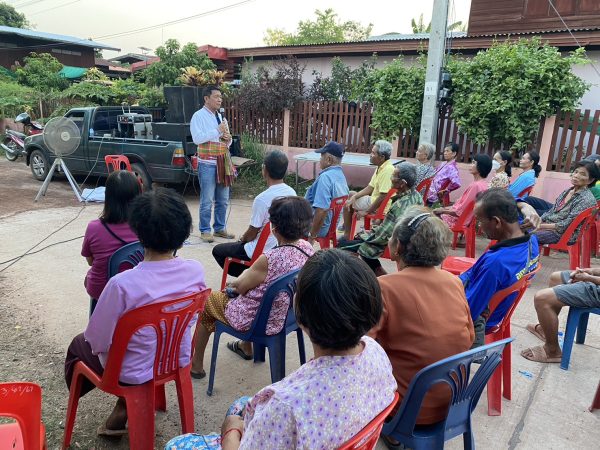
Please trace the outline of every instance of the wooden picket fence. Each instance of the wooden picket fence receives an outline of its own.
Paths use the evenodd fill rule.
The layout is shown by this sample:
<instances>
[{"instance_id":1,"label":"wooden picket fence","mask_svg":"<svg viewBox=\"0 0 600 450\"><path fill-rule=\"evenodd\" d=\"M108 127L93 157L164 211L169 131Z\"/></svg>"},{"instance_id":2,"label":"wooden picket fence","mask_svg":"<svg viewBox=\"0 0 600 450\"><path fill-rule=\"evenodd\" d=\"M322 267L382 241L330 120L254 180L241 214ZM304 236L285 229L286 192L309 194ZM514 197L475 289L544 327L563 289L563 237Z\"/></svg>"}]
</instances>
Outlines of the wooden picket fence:
<instances>
[{"instance_id":1,"label":"wooden picket fence","mask_svg":"<svg viewBox=\"0 0 600 450\"><path fill-rule=\"evenodd\" d=\"M283 146L283 137L284 115L283 111L278 113L262 114L251 112L242 111L236 98L222 103L225 110L225 116L228 122L230 130L234 134L246 134L252 136L264 144L276 145Z\"/></svg>"},{"instance_id":2,"label":"wooden picket fence","mask_svg":"<svg viewBox=\"0 0 600 450\"><path fill-rule=\"evenodd\" d=\"M600 110L592 110L588 109L584 110L579 109L572 112L559 112L557 115L553 132L550 150L550 156L548 160L547 170L551 171L568 173L574 168L575 163L590 155L600 153Z\"/></svg>"}]
</instances>

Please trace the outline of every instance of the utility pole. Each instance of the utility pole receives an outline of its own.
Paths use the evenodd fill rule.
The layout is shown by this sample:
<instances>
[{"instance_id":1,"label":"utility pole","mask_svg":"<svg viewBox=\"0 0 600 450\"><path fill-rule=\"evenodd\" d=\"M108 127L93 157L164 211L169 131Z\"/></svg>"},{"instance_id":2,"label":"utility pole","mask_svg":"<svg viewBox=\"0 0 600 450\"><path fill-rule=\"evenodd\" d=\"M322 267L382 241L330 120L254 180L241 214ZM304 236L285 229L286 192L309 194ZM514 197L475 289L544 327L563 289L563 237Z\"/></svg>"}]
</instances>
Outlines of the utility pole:
<instances>
[{"instance_id":1,"label":"utility pole","mask_svg":"<svg viewBox=\"0 0 600 450\"><path fill-rule=\"evenodd\" d=\"M430 37L429 38L428 52L426 74L419 142L423 143L427 142L435 145L437 136L438 120L438 99L440 87L440 78L444 57L448 14L449 0L434 0Z\"/></svg>"}]
</instances>

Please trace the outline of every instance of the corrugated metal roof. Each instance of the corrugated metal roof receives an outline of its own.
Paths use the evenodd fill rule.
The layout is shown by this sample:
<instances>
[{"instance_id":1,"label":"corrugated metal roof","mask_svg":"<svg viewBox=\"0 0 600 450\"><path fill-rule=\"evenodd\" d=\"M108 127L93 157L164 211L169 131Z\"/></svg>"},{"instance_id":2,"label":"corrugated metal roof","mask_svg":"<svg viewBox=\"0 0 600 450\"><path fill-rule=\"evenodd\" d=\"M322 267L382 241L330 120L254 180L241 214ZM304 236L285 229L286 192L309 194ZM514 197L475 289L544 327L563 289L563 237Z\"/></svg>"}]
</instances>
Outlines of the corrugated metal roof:
<instances>
[{"instance_id":1,"label":"corrugated metal roof","mask_svg":"<svg viewBox=\"0 0 600 450\"><path fill-rule=\"evenodd\" d=\"M102 49L120 51L120 49L109 45L96 42L91 40L83 39L72 36L62 35L31 30L4 26L0 26L0 34L9 34L29 38L44 40L46 41L63 43L93 48L98 49Z\"/></svg>"},{"instance_id":2,"label":"corrugated metal roof","mask_svg":"<svg viewBox=\"0 0 600 450\"><path fill-rule=\"evenodd\" d=\"M409 34L395 33L391 33L387 34L368 37L366 41L378 41L401 40L424 40L429 39L430 33L413 33ZM452 31L447 34L448 38L449 37L455 38L466 37L468 33L461 31Z\"/></svg>"}]
</instances>

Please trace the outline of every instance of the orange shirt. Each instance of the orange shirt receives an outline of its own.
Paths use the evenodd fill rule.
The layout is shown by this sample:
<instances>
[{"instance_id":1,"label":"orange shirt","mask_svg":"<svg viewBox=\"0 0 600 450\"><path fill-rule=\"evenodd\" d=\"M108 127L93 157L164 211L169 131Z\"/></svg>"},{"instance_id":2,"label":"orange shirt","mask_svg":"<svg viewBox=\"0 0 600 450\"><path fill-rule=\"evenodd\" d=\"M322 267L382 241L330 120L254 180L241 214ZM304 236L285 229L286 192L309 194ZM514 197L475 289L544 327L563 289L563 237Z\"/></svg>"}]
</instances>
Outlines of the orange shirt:
<instances>
[{"instance_id":1,"label":"orange shirt","mask_svg":"<svg viewBox=\"0 0 600 450\"><path fill-rule=\"evenodd\" d=\"M377 340L386 352L392 364L394 376L398 384L398 392L402 400L414 375L424 367L445 358L470 349L474 338L473 324L462 284L459 278L445 271L436 268L418 267L409 267L397 273L378 278L381 287L384 309L380 323L370 331L369 335ZM450 398L450 388L445 385L438 385L433 387L424 399L417 423L422 424L430 424L444 419Z\"/></svg>"}]
</instances>

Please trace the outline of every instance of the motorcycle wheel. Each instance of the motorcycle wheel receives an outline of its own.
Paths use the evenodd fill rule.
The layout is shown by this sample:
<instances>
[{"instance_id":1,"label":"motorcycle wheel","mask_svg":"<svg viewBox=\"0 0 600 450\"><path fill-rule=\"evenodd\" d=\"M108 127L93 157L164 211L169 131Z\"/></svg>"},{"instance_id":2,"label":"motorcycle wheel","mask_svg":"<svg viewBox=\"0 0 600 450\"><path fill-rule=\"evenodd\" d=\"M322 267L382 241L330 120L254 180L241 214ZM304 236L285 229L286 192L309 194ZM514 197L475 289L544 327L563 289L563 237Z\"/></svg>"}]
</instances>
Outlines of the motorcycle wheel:
<instances>
[{"instance_id":1,"label":"motorcycle wheel","mask_svg":"<svg viewBox=\"0 0 600 450\"><path fill-rule=\"evenodd\" d=\"M44 153L44 152L38 149L32 151L30 158L30 166L32 174L35 179L40 181L44 181L50 169L48 159Z\"/></svg>"},{"instance_id":2,"label":"motorcycle wheel","mask_svg":"<svg viewBox=\"0 0 600 450\"><path fill-rule=\"evenodd\" d=\"M13 140L9 138L5 138L4 142L3 143L6 147L10 148L15 153L10 153L5 150L4 151L6 159L10 161L14 161L17 160L18 156L19 156L20 150L17 145Z\"/></svg>"}]
</instances>

